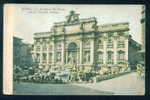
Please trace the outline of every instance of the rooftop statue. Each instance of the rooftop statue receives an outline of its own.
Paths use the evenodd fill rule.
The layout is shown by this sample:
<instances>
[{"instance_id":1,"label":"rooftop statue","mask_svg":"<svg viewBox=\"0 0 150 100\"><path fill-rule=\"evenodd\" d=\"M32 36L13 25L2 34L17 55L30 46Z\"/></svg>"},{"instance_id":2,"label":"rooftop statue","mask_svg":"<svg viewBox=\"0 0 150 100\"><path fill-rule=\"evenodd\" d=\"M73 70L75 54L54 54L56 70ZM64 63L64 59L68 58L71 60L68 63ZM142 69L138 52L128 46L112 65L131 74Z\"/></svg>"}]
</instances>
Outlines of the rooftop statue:
<instances>
[{"instance_id":1,"label":"rooftop statue","mask_svg":"<svg viewBox=\"0 0 150 100\"><path fill-rule=\"evenodd\" d=\"M79 14L77 14L73 11L70 11L70 14L67 16L66 17L68 23L72 23L80 21L79 20Z\"/></svg>"}]
</instances>

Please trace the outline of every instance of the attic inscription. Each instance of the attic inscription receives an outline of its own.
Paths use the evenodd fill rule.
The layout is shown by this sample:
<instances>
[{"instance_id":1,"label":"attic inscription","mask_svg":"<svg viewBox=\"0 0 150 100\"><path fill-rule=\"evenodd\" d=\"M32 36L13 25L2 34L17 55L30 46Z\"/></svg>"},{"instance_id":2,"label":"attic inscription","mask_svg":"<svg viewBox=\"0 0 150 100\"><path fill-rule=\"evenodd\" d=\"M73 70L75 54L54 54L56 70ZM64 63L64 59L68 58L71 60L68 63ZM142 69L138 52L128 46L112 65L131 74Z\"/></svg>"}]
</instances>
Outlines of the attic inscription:
<instances>
[{"instance_id":1,"label":"attic inscription","mask_svg":"<svg viewBox=\"0 0 150 100\"><path fill-rule=\"evenodd\" d=\"M66 9L62 8L33 8L27 7L23 7L22 9L21 7L21 11L23 11L25 13L32 14L36 14L40 13L44 14L45 12L45 14L50 13L56 13L54 14L61 12L59 11L64 11Z\"/></svg>"}]
</instances>

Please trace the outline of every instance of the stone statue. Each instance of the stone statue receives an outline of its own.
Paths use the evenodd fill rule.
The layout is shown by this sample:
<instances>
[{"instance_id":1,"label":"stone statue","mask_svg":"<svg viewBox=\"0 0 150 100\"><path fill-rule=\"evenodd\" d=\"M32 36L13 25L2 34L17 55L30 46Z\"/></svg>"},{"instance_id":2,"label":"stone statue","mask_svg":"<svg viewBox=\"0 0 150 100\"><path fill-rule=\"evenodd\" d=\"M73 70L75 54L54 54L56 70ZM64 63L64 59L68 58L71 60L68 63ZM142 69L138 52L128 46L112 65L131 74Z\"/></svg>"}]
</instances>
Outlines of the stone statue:
<instances>
[{"instance_id":1,"label":"stone statue","mask_svg":"<svg viewBox=\"0 0 150 100\"><path fill-rule=\"evenodd\" d=\"M90 61L90 57L89 52L85 54L87 55L85 56L86 58L85 57L85 62L89 62Z\"/></svg>"},{"instance_id":2,"label":"stone statue","mask_svg":"<svg viewBox=\"0 0 150 100\"><path fill-rule=\"evenodd\" d=\"M70 61L70 63L73 64L74 62L73 56L71 52Z\"/></svg>"},{"instance_id":3,"label":"stone statue","mask_svg":"<svg viewBox=\"0 0 150 100\"><path fill-rule=\"evenodd\" d=\"M69 53L68 59L68 63L73 64L73 60L72 53Z\"/></svg>"}]
</instances>

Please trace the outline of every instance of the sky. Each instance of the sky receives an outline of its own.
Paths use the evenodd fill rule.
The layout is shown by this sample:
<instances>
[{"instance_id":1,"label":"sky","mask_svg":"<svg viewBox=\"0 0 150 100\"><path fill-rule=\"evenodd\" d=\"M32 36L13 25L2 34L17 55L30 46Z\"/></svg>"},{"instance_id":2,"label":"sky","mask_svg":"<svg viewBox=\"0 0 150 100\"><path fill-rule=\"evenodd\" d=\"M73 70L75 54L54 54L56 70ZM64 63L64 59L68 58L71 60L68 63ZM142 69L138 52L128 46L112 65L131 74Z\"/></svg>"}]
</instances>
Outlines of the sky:
<instances>
[{"instance_id":1,"label":"sky","mask_svg":"<svg viewBox=\"0 0 150 100\"><path fill-rule=\"evenodd\" d=\"M130 29L129 34L131 34L132 38L138 42L141 43L141 22L140 24L141 15L142 5L59 5L45 4L41 5L37 4L18 4L14 6L13 14L14 13L13 17L15 24L14 22L13 30L14 36L20 37L20 38L24 39L24 42L33 43L33 34L37 32L46 32L50 31L51 27L52 27L53 23L57 22L64 21L66 20L66 16L70 14L68 13L72 10L79 14L79 18L85 18L96 17L98 22L98 25L113 23L125 22L129 22L129 27Z\"/></svg>"}]
</instances>

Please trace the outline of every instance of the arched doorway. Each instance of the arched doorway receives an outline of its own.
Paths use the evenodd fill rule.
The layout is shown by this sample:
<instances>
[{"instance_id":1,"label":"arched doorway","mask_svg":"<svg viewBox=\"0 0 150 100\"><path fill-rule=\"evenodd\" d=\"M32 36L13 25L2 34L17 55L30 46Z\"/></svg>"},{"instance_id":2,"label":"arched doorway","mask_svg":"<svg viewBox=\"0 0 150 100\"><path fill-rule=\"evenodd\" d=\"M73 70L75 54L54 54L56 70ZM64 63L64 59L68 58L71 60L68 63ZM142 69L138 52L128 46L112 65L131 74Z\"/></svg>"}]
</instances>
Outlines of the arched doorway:
<instances>
[{"instance_id":1,"label":"arched doorway","mask_svg":"<svg viewBox=\"0 0 150 100\"><path fill-rule=\"evenodd\" d=\"M76 43L73 42L69 44L67 50L68 55L67 59L67 63L70 64L77 64L77 47Z\"/></svg>"}]
</instances>

